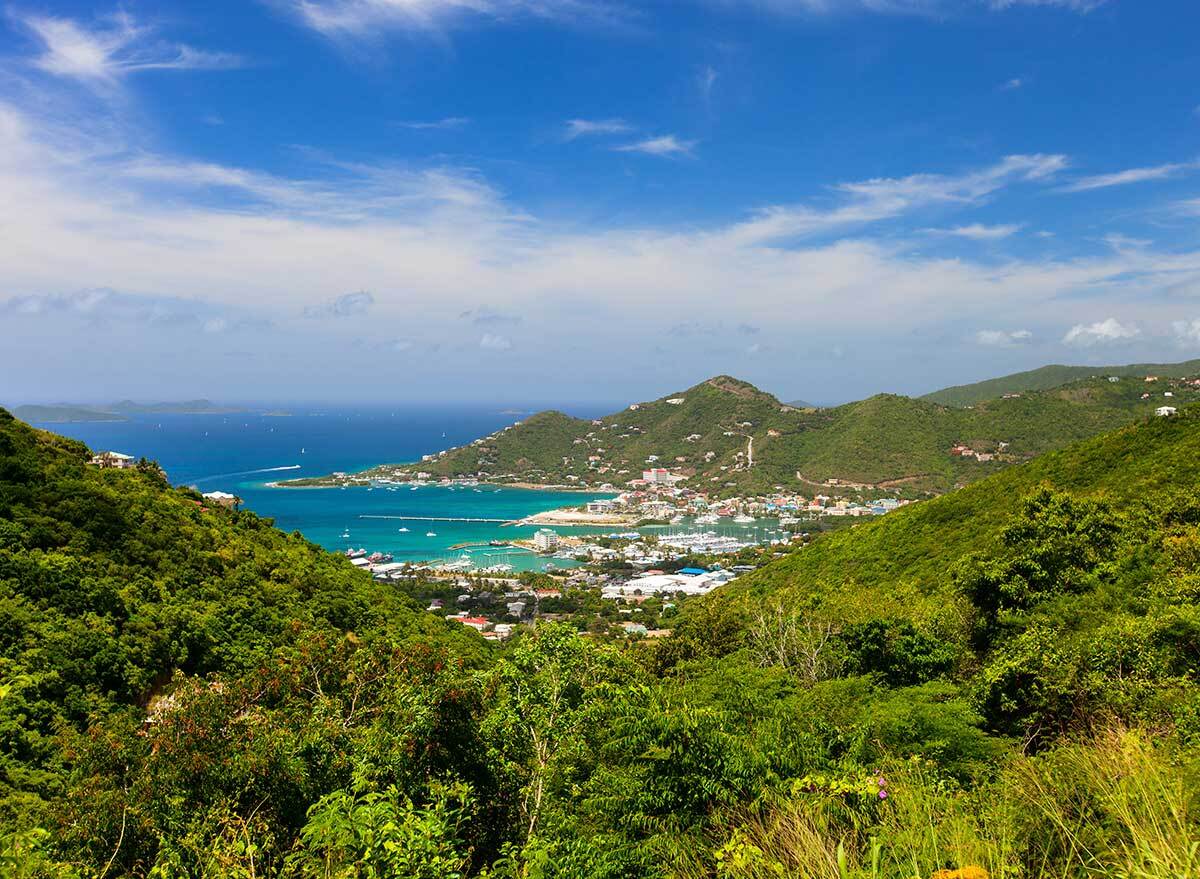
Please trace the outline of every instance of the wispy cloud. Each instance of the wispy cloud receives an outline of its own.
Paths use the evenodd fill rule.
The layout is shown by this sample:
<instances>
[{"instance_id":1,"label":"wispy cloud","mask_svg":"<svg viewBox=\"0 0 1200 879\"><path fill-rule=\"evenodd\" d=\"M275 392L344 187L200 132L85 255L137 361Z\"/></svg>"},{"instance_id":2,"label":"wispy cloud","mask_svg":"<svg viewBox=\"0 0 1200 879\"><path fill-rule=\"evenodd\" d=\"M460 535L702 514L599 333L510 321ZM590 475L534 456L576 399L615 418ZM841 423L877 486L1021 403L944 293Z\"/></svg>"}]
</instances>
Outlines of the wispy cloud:
<instances>
[{"instance_id":1,"label":"wispy cloud","mask_svg":"<svg viewBox=\"0 0 1200 879\"><path fill-rule=\"evenodd\" d=\"M359 291L339 296L324 304L309 307L305 309L305 316L312 318L326 317L345 318L364 315L375 302L375 298L369 291Z\"/></svg>"},{"instance_id":2,"label":"wispy cloud","mask_svg":"<svg viewBox=\"0 0 1200 879\"><path fill-rule=\"evenodd\" d=\"M137 24L129 14L121 13L112 17L107 24L89 27L73 19L32 15L17 18L41 44L42 52L31 63L47 73L95 84L114 84L123 77L136 72L152 70L214 70L241 66L241 59L229 53L200 50L184 44L166 41L157 37L153 28Z\"/></svg>"},{"instance_id":3,"label":"wispy cloud","mask_svg":"<svg viewBox=\"0 0 1200 879\"><path fill-rule=\"evenodd\" d=\"M484 333L481 337L479 344L480 349L496 351L507 351L513 349L513 342L507 337L502 335L490 333Z\"/></svg>"},{"instance_id":4,"label":"wispy cloud","mask_svg":"<svg viewBox=\"0 0 1200 879\"><path fill-rule=\"evenodd\" d=\"M853 13L872 13L942 17L976 8L1000 12L1019 7L1038 7L1057 8L1080 13L1088 13L1103 6L1109 0L728 0L727 5L750 6L785 15L829 15Z\"/></svg>"},{"instance_id":5,"label":"wispy cloud","mask_svg":"<svg viewBox=\"0 0 1200 879\"><path fill-rule=\"evenodd\" d=\"M1085 347L1123 342L1137 338L1140 334L1140 329L1130 324L1123 324L1116 319L1110 318L1090 324L1078 324L1070 328L1063 338L1063 344Z\"/></svg>"},{"instance_id":6,"label":"wispy cloud","mask_svg":"<svg viewBox=\"0 0 1200 879\"><path fill-rule=\"evenodd\" d=\"M714 86L720 76L714 67L706 65L697 73L697 83L701 96L706 103L710 101Z\"/></svg>"},{"instance_id":7,"label":"wispy cloud","mask_svg":"<svg viewBox=\"0 0 1200 879\"><path fill-rule=\"evenodd\" d=\"M687 157L692 156L696 141L692 140L681 140L674 133L646 139L634 143L613 147L614 150L622 152L632 152L655 156L670 158Z\"/></svg>"},{"instance_id":8,"label":"wispy cloud","mask_svg":"<svg viewBox=\"0 0 1200 879\"><path fill-rule=\"evenodd\" d=\"M995 347L1004 347L1027 344L1033 340L1033 334L1030 330L1021 329L1013 331L995 330L980 330L974 336L978 344Z\"/></svg>"},{"instance_id":9,"label":"wispy cloud","mask_svg":"<svg viewBox=\"0 0 1200 879\"><path fill-rule=\"evenodd\" d=\"M353 38L368 39L388 30L438 31L455 18L470 16L499 20L518 18L538 18L570 24L617 24L628 20L633 13L625 6L600 0L472 0L278 0L278 4L289 11L304 25L330 38L339 39Z\"/></svg>"},{"instance_id":10,"label":"wispy cloud","mask_svg":"<svg viewBox=\"0 0 1200 879\"><path fill-rule=\"evenodd\" d=\"M394 123L400 127L416 130L449 130L463 128L471 122L468 117L450 116L438 120L422 121L401 121Z\"/></svg>"},{"instance_id":11,"label":"wispy cloud","mask_svg":"<svg viewBox=\"0 0 1200 879\"><path fill-rule=\"evenodd\" d=\"M975 223L967 225L944 229L930 229L930 233L964 238L972 240L982 241L1001 240L1012 236L1023 227L1018 224L1010 224L990 225Z\"/></svg>"},{"instance_id":12,"label":"wispy cloud","mask_svg":"<svg viewBox=\"0 0 1200 879\"><path fill-rule=\"evenodd\" d=\"M624 120L617 118L595 120L581 119L571 119L566 122L563 139L569 141L586 136L612 135L626 133L633 131L633 126Z\"/></svg>"},{"instance_id":13,"label":"wispy cloud","mask_svg":"<svg viewBox=\"0 0 1200 879\"><path fill-rule=\"evenodd\" d=\"M1000 91L1011 91L1020 89L1029 84L1027 78L1015 77L1008 80L1000 86Z\"/></svg>"},{"instance_id":14,"label":"wispy cloud","mask_svg":"<svg viewBox=\"0 0 1200 879\"><path fill-rule=\"evenodd\" d=\"M520 315L512 314L496 310L485 305L463 311L459 316L460 319L468 320L477 325L488 325L511 324L519 323L522 319Z\"/></svg>"},{"instance_id":15,"label":"wispy cloud","mask_svg":"<svg viewBox=\"0 0 1200 879\"><path fill-rule=\"evenodd\" d=\"M1172 163L1155 166L1128 169L1117 172L1080 178L1060 187L1061 192L1078 192L1132 184L1163 179L1200 168L1200 161Z\"/></svg>"},{"instance_id":16,"label":"wispy cloud","mask_svg":"<svg viewBox=\"0 0 1200 879\"><path fill-rule=\"evenodd\" d=\"M850 226L861 225L896 217L917 209L933 205L964 206L976 204L1001 189L1014 183L1040 182L1051 178L1067 166L1066 156L1052 154L1011 155L989 167L957 175L917 174L902 178L880 178L835 186L834 190L840 197L840 203L825 209L802 206L776 206L760 209L753 218L729 230L735 241L744 243L823 234Z\"/></svg>"}]
</instances>

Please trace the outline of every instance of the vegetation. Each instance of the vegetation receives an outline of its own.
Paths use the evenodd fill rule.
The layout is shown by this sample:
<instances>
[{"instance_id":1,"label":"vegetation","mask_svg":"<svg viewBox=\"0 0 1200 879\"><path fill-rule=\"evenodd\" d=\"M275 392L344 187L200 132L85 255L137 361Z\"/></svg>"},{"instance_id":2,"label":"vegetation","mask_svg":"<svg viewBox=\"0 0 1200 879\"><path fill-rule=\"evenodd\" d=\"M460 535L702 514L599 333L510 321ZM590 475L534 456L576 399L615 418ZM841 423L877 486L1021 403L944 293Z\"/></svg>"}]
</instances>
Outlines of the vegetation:
<instances>
[{"instance_id":1,"label":"vegetation","mask_svg":"<svg viewBox=\"0 0 1200 879\"><path fill-rule=\"evenodd\" d=\"M103 406L71 404L33 405L18 406L12 411L15 416L29 422L46 423L127 421L129 415L146 414L223 414L243 411L238 409L219 405L203 399L187 401L142 404L126 400Z\"/></svg>"},{"instance_id":2,"label":"vegetation","mask_svg":"<svg viewBox=\"0 0 1200 879\"><path fill-rule=\"evenodd\" d=\"M607 484L620 487L653 465L687 476L686 486L720 496L764 494L779 488L814 494L836 479L839 485L891 492L940 492L986 477L1004 467L1147 416L1165 401L1177 405L1200 399L1200 390L1186 382L1090 379L1047 390L985 401L964 409L893 395L882 395L830 409L797 409L747 384L723 375L676 394L594 421L576 419L559 412L542 412L488 437L409 467L383 466L353 477L411 477L421 472L442 476L597 487ZM984 459L954 454L956 444L984 454ZM292 482L296 485L323 484L331 480L311 479Z\"/></svg>"},{"instance_id":3,"label":"vegetation","mask_svg":"<svg viewBox=\"0 0 1200 879\"><path fill-rule=\"evenodd\" d=\"M924 395L921 399L949 406L967 406L980 402L1001 397L1006 394L1053 389L1072 382L1111 376L1138 378L1153 375L1162 378L1182 378L1200 373L1200 359L1177 363L1161 364L1132 364L1117 366L1079 366L1049 365L1032 370L970 384L950 387Z\"/></svg>"},{"instance_id":4,"label":"vegetation","mask_svg":"<svg viewBox=\"0 0 1200 879\"><path fill-rule=\"evenodd\" d=\"M121 472L87 467L84 447L0 418L0 719L4 796L0 818L0 877L602 877L644 879L1091 877L1200 877L1200 413L1184 410L1175 418L1149 419L1009 469L960 491L827 535L680 609L671 639L625 647L550 624L519 636L500 655L336 559L248 514L204 508L195 495L165 486L152 468Z\"/></svg>"}]
</instances>

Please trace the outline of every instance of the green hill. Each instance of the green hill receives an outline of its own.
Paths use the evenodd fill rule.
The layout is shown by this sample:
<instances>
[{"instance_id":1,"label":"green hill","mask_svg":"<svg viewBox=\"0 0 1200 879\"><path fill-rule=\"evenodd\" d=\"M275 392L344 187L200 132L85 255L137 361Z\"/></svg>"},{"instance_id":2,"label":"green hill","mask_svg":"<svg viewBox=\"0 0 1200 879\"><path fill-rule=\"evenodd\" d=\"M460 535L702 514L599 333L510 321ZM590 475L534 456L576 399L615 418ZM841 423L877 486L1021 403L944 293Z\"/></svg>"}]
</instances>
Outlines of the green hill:
<instances>
[{"instance_id":1,"label":"green hill","mask_svg":"<svg viewBox=\"0 0 1200 879\"><path fill-rule=\"evenodd\" d=\"M18 802L50 800L59 792L70 763L56 739L64 728L82 731L107 719L141 718L146 705L169 691L173 680L253 671L279 648L316 636L387 634L401 643L411 638L424 643L450 642L462 645L465 656L476 650L463 635L341 559L249 512L206 506L197 492L169 487L155 466L134 470L99 469L88 464L91 453L83 444L28 427L0 408L0 744L0 818Z\"/></svg>"},{"instance_id":2,"label":"green hill","mask_svg":"<svg viewBox=\"0 0 1200 879\"><path fill-rule=\"evenodd\" d=\"M1149 418L1007 469L964 489L819 538L680 608L670 639L616 642L545 621L495 652L327 553L249 513L207 508L197 494L167 487L156 469L96 470L81 444L26 427L0 410L0 874L43 879L113 877L350 877L604 879L994 876L1172 878L1195 875L1200 836L1200 449L1200 406L1167 418ZM750 414L774 403L751 387L721 379L698 398ZM862 419L890 419L915 402L885 397L863 402ZM538 434L574 433L575 421L550 413ZM665 403L674 431L695 426L683 404ZM841 426L843 444L881 442L882 436Z\"/></svg>"},{"instance_id":3,"label":"green hill","mask_svg":"<svg viewBox=\"0 0 1200 879\"><path fill-rule=\"evenodd\" d=\"M1161 364L1132 364L1116 366L1082 366L1048 365L1032 370L970 384L949 387L924 395L921 399L949 406L966 406L985 400L998 398L1006 394L1052 389L1079 380L1112 376L1135 378L1154 376L1162 378L1179 378L1200 374L1200 359L1177 363Z\"/></svg>"},{"instance_id":4,"label":"green hill","mask_svg":"<svg viewBox=\"0 0 1200 879\"><path fill-rule=\"evenodd\" d=\"M560 412L543 412L465 446L447 450L412 466L386 465L350 477L348 481L413 477L421 473L442 477L474 477L493 481L622 488L649 467L661 467L686 478L686 487L720 495L768 493L776 488L808 492L833 483L881 490L946 491L1063 445L1113 428L1150 413L1165 400L1180 404L1200 399L1200 390L1181 381L1165 380L1151 386L1132 380L1089 379L1052 389L985 401L964 409L893 395L880 395L838 407L800 410L744 382L722 375L685 390L594 421L573 418ZM293 485L336 484L344 479L298 479ZM983 454L955 454L955 445Z\"/></svg>"}]
</instances>

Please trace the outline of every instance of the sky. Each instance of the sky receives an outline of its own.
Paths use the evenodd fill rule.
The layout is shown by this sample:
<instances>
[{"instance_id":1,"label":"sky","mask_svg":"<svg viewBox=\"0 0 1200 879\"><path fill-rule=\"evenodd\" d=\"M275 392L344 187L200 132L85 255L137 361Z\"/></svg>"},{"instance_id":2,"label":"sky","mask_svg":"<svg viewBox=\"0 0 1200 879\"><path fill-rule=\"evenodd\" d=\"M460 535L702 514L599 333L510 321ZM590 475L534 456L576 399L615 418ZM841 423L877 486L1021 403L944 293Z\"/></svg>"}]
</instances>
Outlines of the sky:
<instances>
[{"instance_id":1,"label":"sky","mask_svg":"<svg viewBox=\"0 0 1200 879\"><path fill-rule=\"evenodd\" d=\"M821 0L227 0L106 3L31 1L0 6L0 402L184 399L320 401L642 400L687 387L715 374L734 374L783 397L830 404L886 391L913 394L1051 363L1099 364L1200 358L1200 5L1191 0Z\"/></svg>"}]
</instances>

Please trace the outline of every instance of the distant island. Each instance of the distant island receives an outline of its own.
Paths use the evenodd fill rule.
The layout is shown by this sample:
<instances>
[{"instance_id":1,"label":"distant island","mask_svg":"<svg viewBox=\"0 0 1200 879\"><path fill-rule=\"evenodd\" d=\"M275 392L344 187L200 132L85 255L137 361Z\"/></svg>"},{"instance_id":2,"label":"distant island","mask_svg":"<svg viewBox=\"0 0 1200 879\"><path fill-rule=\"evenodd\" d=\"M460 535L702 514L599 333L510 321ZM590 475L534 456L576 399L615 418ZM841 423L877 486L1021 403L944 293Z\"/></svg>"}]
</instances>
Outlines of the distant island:
<instances>
[{"instance_id":1,"label":"distant island","mask_svg":"<svg viewBox=\"0 0 1200 879\"><path fill-rule=\"evenodd\" d=\"M134 415L165 414L200 415L233 414L245 412L243 408L221 405L205 399L187 401L143 403L126 400L103 406L98 405L63 403L40 405L26 405L15 407L12 412L24 421L37 423L100 422L122 422Z\"/></svg>"},{"instance_id":2,"label":"distant island","mask_svg":"<svg viewBox=\"0 0 1200 879\"><path fill-rule=\"evenodd\" d=\"M1047 452L1152 415L1157 408L1200 401L1200 379L1179 377L1200 374L1200 362L1144 371L1139 367L1100 370L1101 374L1046 389L1027 390L1013 377L996 397L961 406L888 394L830 408L806 408L784 403L748 383L729 376L717 376L691 388L597 419L581 419L556 411L540 412L468 444L425 455L419 462L384 464L355 473L340 473L281 482L282 487L322 487L368 485L382 481L474 480L500 485L621 491L634 484L669 482L719 498L758 496L781 491L815 492L846 489L869 492L943 493Z\"/></svg>"}]
</instances>

